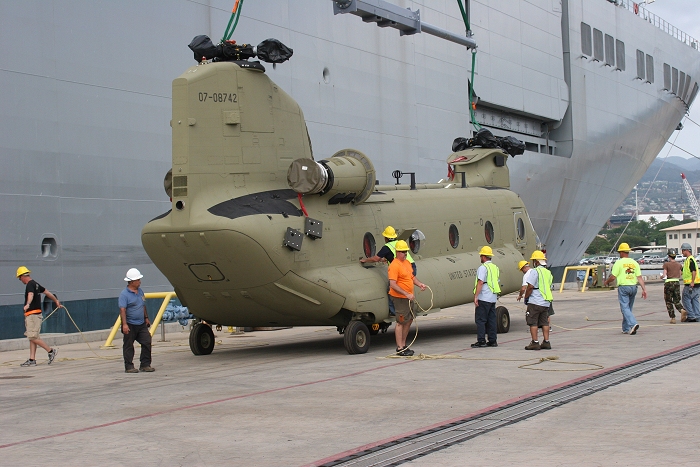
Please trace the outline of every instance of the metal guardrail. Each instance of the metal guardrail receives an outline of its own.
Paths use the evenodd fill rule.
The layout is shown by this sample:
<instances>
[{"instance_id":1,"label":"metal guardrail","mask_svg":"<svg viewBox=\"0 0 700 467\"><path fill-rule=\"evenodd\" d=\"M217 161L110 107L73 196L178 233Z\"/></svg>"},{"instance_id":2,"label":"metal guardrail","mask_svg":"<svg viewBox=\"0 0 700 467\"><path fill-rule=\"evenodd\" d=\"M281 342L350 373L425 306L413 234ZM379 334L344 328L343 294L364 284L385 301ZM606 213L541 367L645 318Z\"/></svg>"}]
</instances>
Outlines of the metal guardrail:
<instances>
[{"instance_id":1,"label":"metal guardrail","mask_svg":"<svg viewBox=\"0 0 700 467\"><path fill-rule=\"evenodd\" d=\"M155 333L157 328L161 321L166 308L170 300L177 297L176 292L155 292L153 293L144 293L145 299L163 298L163 301L159 310L149 330L152 337ZM121 325L121 316L119 316L116 321L109 335L102 348L110 348L114 347L112 343Z\"/></svg>"},{"instance_id":2,"label":"metal guardrail","mask_svg":"<svg viewBox=\"0 0 700 467\"><path fill-rule=\"evenodd\" d=\"M695 49L700 51L700 42L696 39L644 8L643 3L637 2L630 0L608 0L609 2L626 9L657 27L665 32Z\"/></svg>"}]
</instances>

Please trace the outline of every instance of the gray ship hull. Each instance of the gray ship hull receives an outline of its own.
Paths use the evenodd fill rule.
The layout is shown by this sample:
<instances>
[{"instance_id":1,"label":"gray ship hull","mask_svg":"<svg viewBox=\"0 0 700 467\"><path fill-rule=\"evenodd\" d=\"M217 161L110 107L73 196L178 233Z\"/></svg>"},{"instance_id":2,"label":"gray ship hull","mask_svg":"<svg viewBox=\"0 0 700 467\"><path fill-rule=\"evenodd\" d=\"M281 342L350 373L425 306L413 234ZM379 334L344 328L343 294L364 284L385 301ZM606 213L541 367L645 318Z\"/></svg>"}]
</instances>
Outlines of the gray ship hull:
<instances>
[{"instance_id":1,"label":"gray ship hull","mask_svg":"<svg viewBox=\"0 0 700 467\"><path fill-rule=\"evenodd\" d=\"M170 290L170 285L149 260L140 243L140 230L146 222L171 208L161 182L171 163L171 81L194 62L186 45L194 35L207 34L218 41L230 16L231 1L211 1L206 4L187 1L70 2L56 1L0 1L0 32L5 46L0 53L0 274L11 279L18 265L27 265L36 279L79 313L86 329L103 328L117 317L116 302L126 269L137 266L144 274L145 291ZM510 160L512 188L523 198L552 264L561 265L573 262L653 161L687 110L700 68L697 51L629 11L602 0L525 0L508 2L508 9L485 1L471 1L472 27L479 46L476 65L477 120L499 135L513 135L527 143L527 153ZM295 50L293 59L266 72L303 107L316 159L326 157L345 147L357 148L373 159L380 183L392 183L391 171L417 172L420 181L432 182L445 178L452 139L471 134L467 80L471 70L471 53L462 47L424 34L406 36L365 23L350 15L334 16L331 0L297 0L289 2L267 1L247 2L234 39L254 43L275 36ZM584 55L581 28L583 22L626 44L626 70ZM455 4L396 1L397 5L421 10L423 20L456 32L465 30ZM18 317L24 288L18 282L0 281L0 309ZM688 92L664 90L664 63L688 75ZM654 57L655 81L637 77L636 50ZM20 323L0 337L16 337Z\"/></svg>"}]
</instances>

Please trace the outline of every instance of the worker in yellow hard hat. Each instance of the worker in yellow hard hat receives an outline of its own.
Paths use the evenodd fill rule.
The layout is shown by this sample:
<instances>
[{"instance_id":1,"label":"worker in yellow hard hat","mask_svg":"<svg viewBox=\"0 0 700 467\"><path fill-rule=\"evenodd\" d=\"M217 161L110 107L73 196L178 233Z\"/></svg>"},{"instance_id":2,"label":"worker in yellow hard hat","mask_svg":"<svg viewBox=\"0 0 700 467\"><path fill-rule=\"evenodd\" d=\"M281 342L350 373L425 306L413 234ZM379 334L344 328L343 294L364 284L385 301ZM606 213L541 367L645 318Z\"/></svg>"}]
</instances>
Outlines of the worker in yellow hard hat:
<instances>
[{"instance_id":1,"label":"worker in yellow hard hat","mask_svg":"<svg viewBox=\"0 0 700 467\"><path fill-rule=\"evenodd\" d=\"M406 346L406 342L410 327L415 314L412 308L414 299L414 285L418 286L421 290L425 290L426 286L417 279L413 273L410 263L407 258L409 248L407 243L403 240L399 240L396 244L396 257L389 266L388 271L388 276L390 288L389 293L393 298L395 308L396 318L395 338L397 345L397 354L403 356L411 356L415 352Z\"/></svg>"},{"instance_id":2,"label":"worker in yellow hard hat","mask_svg":"<svg viewBox=\"0 0 700 467\"><path fill-rule=\"evenodd\" d=\"M622 325L622 332L631 335L636 335L639 325L633 313L633 307L638 283L642 289L642 298L646 300L647 296L644 280L641 275L641 270L639 264L633 259L628 257L631 250L627 243L621 243L618 248L618 252L621 257L613 265L610 276L604 281L604 285L607 286L617 279L618 289L618 296L621 312L623 316Z\"/></svg>"},{"instance_id":3,"label":"worker in yellow hard hat","mask_svg":"<svg viewBox=\"0 0 700 467\"><path fill-rule=\"evenodd\" d=\"M533 267L524 277L527 287L524 296L527 301L526 322L530 329L532 340L524 349L528 350L552 349L549 340L549 316L553 299L551 287L552 288L553 277L550 271L546 267L547 263L545 254L539 250L535 250L532 254L530 258L533 263ZM538 339L538 328L542 327L543 339L541 345Z\"/></svg>"},{"instance_id":4,"label":"worker in yellow hard hat","mask_svg":"<svg viewBox=\"0 0 700 467\"><path fill-rule=\"evenodd\" d=\"M519 301L523 298L527 287L527 283L525 279L527 272L531 269L528 261L522 259L518 264L518 268L523 274L523 279L521 288L518 296L516 300ZM527 301L524 303L527 304Z\"/></svg>"},{"instance_id":5,"label":"worker in yellow hard hat","mask_svg":"<svg viewBox=\"0 0 700 467\"><path fill-rule=\"evenodd\" d=\"M498 267L492 263L493 252L490 246L485 246L480 249L479 253L481 264L477 270L474 289L475 319L477 330L477 342L471 345L472 348L491 347L497 347L497 332L495 304L501 291L499 283L499 278L500 272ZM485 340L488 333L488 342Z\"/></svg>"},{"instance_id":6,"label":"worker in yellow hard hat","mask_svg":"<svg viewBox=\"0 0 700 467\"><path fill-rule=\"evenodd\" d=\"M30 276L31 271L25 266L20 266L16 272L16 277L25 285L24 306L25 325L26 329L25 335L28 339L30 343L30 358L19 366L25 367L36 366L36 351L39 346L48 352L49 365L53 362L57 354L57 349L49 347L40 337L40 332L42 321L41 293L56 303L56 307L62 306L56 296L36 282Z\"/></svg>"}]
</instances>

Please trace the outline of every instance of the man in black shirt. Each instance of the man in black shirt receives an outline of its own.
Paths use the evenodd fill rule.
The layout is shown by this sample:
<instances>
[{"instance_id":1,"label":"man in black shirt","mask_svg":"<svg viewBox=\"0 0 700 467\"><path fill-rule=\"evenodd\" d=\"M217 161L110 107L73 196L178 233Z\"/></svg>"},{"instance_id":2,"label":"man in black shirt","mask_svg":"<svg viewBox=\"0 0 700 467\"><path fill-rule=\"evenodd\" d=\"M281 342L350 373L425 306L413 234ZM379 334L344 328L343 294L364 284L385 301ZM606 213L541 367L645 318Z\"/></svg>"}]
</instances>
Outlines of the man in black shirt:
<instances>
[{"instance_id":1,"label":"man in black shirt","mask_svg":"<svg viewBox=\"0 0 700 467\"><path fill-rule=\"evenodd\" d=\"M20 365L25 367L36 366L36 361L35 359L37 346L41 347L48 352L49 364L51 364L55 358L57 353L57 349L50 348L39 336L42 321L41 294L43 293L50 299L54 301L57 307L61 306L59 300L49 291L30 278L30 271L24 266L20 266L17 271L17 277L22 283L26 285L24 307L23 307L25 318L26 335L30 342L30 356L28 360Z\"/></svg>"}]
</instances>

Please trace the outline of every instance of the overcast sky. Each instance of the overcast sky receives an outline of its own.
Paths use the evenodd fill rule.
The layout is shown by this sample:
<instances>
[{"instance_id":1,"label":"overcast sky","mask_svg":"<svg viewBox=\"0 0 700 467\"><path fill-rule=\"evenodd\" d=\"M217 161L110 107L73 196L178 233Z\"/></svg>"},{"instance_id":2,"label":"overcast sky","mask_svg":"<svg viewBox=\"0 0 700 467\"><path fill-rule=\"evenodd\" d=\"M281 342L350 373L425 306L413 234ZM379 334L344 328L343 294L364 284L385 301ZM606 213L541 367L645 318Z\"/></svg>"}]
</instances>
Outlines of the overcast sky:
<instances>
[{"instance_id":1,"label":"overcast sky","mask_svg":"<svg viewBox=\"0 0 700 467\"><path fill-rule=\"evenodd\" d=\"M696 39L700 41L700 0L657 0L646 6L648 10ZM674 144L700 158L700 127L686 119L683 128ZM658 157L664 158L667 154L687 158L693 157L688 154L667 144ZM690 111L689 118L700 125L700 95L695 101ZM676 131L669 138L673 142L676 137ZM693 81L700 81L700 76L693 76ZM700 50L697 58L700 60Z\"/></svg>"}]
</instances>

